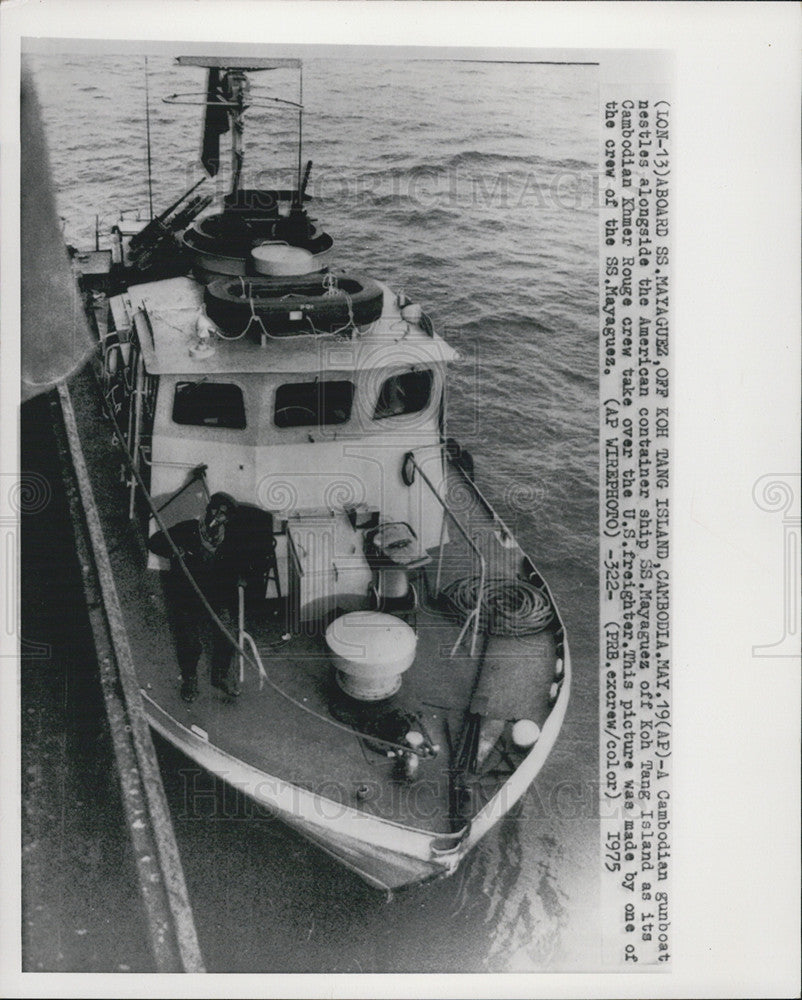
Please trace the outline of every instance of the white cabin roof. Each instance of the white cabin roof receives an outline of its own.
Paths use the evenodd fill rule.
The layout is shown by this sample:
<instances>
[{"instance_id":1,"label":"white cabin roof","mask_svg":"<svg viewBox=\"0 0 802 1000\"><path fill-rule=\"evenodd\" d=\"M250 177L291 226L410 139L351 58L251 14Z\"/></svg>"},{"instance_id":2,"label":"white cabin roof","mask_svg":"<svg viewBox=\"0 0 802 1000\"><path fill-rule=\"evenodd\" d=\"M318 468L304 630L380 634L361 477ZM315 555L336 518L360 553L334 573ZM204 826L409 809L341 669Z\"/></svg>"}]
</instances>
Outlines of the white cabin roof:
<instances>
[{"instance_id":1,"label":"white cabin roof","mask_svg":"<svg viewBox=\"0 0 802 1000\"><path fill-rule=\"evenodd\" d=\"M437 335L431 336L418 325L405 321L401 316L394 293L383 283L384 300L382 316L364 334L348 339L300 335L268 341L264 346L246 337L233 341L214 338L215 352L208 357L193 357L189 350L197 341L196 322L203 305L204 286L189 278L178 277L132 286L126 295L126 304L136 326L146 369L151 374L197 375L247 373L295 373L358 370L445 362L457 359L458 353Z\"/></svg>"}]
</instances>

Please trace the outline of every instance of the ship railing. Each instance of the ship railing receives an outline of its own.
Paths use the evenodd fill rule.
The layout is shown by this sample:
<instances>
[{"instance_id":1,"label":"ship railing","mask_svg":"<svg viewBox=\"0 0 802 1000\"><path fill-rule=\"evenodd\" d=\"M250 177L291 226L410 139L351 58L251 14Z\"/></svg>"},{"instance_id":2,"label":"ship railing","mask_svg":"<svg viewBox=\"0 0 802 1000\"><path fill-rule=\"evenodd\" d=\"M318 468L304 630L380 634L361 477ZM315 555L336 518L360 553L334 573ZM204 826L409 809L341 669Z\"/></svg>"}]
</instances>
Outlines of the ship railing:
<instances>
[{"instance_id":1,"label":"ship railing","mask_svg":"<svg viewBox=\"0 0 802 1000\"><path fill-rule=\"evenodd\" d=\"M463 478L484 508L498 533L499 540L504 546L514 545L522 555L521 571L528 581L546 589L551 597L550 590L536 568L531 558L524 553L515 535L495 509L491 502L479 487L474 479L465 469L449 452L446 447L445 454L446 458L452 468Z\"/></svg>"},{"instance_id":2,"label":"ship railing","mask_svg":"<svg viewBox=\"0 0 802 1000\"><path fill-rule=\"evenodd\" d=\"M484 596L487 573L486 559L474 540L448 503L441 495L439 491L415 457L412 451L405 456L404 463L405 469L416 471L477 558L480 569L476 605L468 614L450 654L453 657L470 627L472 631L470 655L475 656L479 629L481 608ZM437 573L436 590L439 594L442 571L444 548L445 518L441 527Z\"/></svg>"},{"instance_id":3,"label":"ship railing","mask_svg":"<svg viewBox=\"0 0 802 1000\"><path fill-rule=\"evenodd\" d=\"M132 463L133 474L129 482L129 519L135 518L137 481L137 475L143 467L152 468L152 433L158 379L146 371L142 347L143 329L153 343L153 333L150 318L145 307L140 307L134 314L125 366L128 372L124 377L129 388L128 426L125 438L128 453Z\"/></svg>"},{"instance_id":4,"label":"ship railing","mask_svg":"<svg viewBox=\"0 0 802 1000\"><path fill-rule=\"evenodd\" d=\"M481 490L473 478L453 459L449 458L449 462L467 482L500 532L502 542L515 541L515 536L492 505L490 501Z\"/></svg>"},{"instance_id":5,"label":"ship railing","mask_svg":"<svg viewBox=\"0 0 802 1000\"><path fill-rule=\"evenodd\" d=\"M452 468L463 478L484 508L498 532L499 539L502 545L514 545L521 554L522 558L520 572L529 582L545 590L553 606L556 607L551 591L536 567L531 557L522 550L515 535L495 509L490 501L479 487L473 478L458 461L454 459L446 447L445 452L446 458Z\"/></svg>"}]
</instances>

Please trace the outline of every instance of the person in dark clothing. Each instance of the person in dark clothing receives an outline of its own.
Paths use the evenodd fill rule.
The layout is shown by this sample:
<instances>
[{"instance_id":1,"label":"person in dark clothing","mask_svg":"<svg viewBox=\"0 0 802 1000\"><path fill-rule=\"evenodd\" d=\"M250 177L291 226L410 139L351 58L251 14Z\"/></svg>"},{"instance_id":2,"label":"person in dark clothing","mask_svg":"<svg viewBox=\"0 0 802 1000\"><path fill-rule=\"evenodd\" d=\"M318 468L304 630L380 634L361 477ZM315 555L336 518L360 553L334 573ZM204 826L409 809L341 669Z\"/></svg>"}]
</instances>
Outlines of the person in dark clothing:
<instances>
[{"instance_id":1,"label":"person in dark clothing","mask_svg":"<svg viewBox=\"0 0 802 1000\"><path fill-rule=\"evenodd\" d=\"M246 586L254 598L265 599L267 572L273 567L275 585L280 595L280 586L277 579L273 514L263 509L243 502L238 504L228 519L224 540L218 552L218 560L224 572L235 578L236 583Z\"/></svg>"},{"instance_id":2,"label":"person in dark clothing","mask_svg":"<svg viewBox=\"0 0 802 1000\"><path fill-rule=\"evenodd\" d=\"M237 560L225 541L227 529L237 510L236 501L226 493L216 493L211 497L203 518L181 521L168 530L169 536L204 596L229 632L236 635L237 585L238 581ZM163 531L158 532L149 539L149 549L156 555L170 559L170 570L167 581L170 603L173 610L177 653L182 680L181 697L190 703L198 696L197 665L202 649L200 634L207 612L184 572ZM235 660L230 642L215 625L212 652L211 684L230 697L236 697L240 692Z\"/></svg>"}]
</instances>

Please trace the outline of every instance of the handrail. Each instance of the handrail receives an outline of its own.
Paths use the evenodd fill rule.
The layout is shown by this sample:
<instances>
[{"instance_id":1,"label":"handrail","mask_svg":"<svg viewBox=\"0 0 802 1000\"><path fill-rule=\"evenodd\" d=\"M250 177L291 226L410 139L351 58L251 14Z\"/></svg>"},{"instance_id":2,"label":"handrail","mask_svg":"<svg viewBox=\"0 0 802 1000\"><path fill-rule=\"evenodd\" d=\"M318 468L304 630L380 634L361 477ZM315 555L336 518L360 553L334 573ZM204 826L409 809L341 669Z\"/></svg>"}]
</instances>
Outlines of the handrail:
<instances>
[{"instance_id":1,"label":"handrail","mask_svg":"<svg viewBox=\"0 0 802 1000\"><path fill-rule=\"evenodd\" d=\"M136 474L139 468L141 432L142 416L142 403L144 391L143 383L144 379L144 363L141 351L137 352L135 388L134 393L133 440L131 450L133 464L132 471ZM136 481L133 477L130 483L129 508L129 519L133 520L135 513L135 501Z\"/></svg>"},{"instance_id":2,"label":"handrail","mask_svg":"<svg viewBox=\"0 0 802 1000\"><path fill-rule=\"evenodd\" d=\"M443 445L440 441L432 444L419 446L415 449L418 451L435 448L443 450L447 461L468 482L482 504L506 537L516 539L514 534L495 509L490 501L479 487L474 478L467 473L449 454L448 448L443 449Z\"/></svg>"},{"instance_id":3,"label":"handrail","mask_svg":"<svg viewBox=\"0 0 802 1000\"><path fill-rule=\"evenodd\" d=\"M288 551L292 558L296 571L300 577L305 575L305 572L296 548L296 544L292 536L291 532L287 529Z\"/></svg>"},{"instance_id":4,"label":"handrail","mask_svg":"<svg viewBox=\"0 0 802 1000\"><path fill-rule=\"evenodd\" d=\"M473 619L473 633L470 650L470 655L475 656L476 643L486 577L486 562L482 553L465 528L435 487L416 459L413 452L408 452L404 460L405 464L410 463L420 473L421 477L444 510L456 526L460 533L478 558L480 565L480 581L477 593L477 604L467 617L450 655L454 655L466 632L469 625ZM442 559L442 544L440 555Z\"/></svg>"},{"instance_id":5,"label":"handrail","mask_svg":"<svg viewBox=\"0 0 802 1000\"><path fill-rule=\"evenodd\" d=\"M198 467L198 462L182 461L169 461L161 459L157 460L150 459L147 463L151 468L166 468L191 470Z\"/></svg>"},{"instance_id":6,"label":"handrail","mask_svg":"<svg viewBox=\"0 0 802 1000\"><path fill-rule=\"evenodd\" d=\"M468 482L491 517L498 525L506 537L514 539L514 535L479 487L473 478L466 473L460 466L447 455L447 459L460 473Z\"/></svg>"}]
</instances>

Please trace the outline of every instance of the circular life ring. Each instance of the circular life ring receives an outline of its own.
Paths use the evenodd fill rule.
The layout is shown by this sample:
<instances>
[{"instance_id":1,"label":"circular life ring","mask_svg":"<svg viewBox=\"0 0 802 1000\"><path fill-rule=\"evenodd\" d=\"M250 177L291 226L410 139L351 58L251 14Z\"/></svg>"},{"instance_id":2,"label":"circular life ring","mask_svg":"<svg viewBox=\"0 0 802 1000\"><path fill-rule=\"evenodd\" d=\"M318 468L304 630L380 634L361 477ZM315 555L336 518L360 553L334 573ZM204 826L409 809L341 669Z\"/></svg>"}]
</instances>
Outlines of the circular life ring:
<instances>
[{"instance_id":1,"label":"circular life ring","mask_svg":"<svg viewBox=\"0 0 802 1000\"><path fill-rule=\"evenodd\" d=\"M246 329L254 314L262 322L268 333L276 335L310 332L331 332L342 328L352 322L354 326L364 326L380 318L383 306L383 290L377 282L363 274L349 274L336 277L336 284L328 289L320 273L299 276L246 278L223 278L212 281L205 289L204 297L207 314L225 333L239 333ZM257 339L260 334L259 325L253 323L251 330Z\"/></svg>"},{"instance_id":2,"label":"circular life ring","mask_svg":"<svg viewBox=\"0 0 802 1000\"><path fill-rule=\"evenodd\" d=\"M228 210L199 219L182 234L181 243L196 268L197 276L206 283L214 277L253 274L251 251L265 242L287 242L290 246L306 250L313 255L316 270L321 270L335 242L329 234L317 229L305 215L301 219L280 217L269 214L250 214L245 211Z\"/></svg>"},{"instance_id":3,"label":"circular life ring","mask_svg":"<svg viewBox=\"0 0 802 1000\"><path fill-rule=\"evenodd\" d=\"M268 217L253 218L232 212L227 212L204 217L183 233L182 243L196 263L220 274L247 274L251 250L260 243L273 238L278 220Z\"/></svg>"},{"instance_id":4,"label":"circular life ring","mask_svg":"<svg viewBox=\"0 0 802 1000\"><path fill-rule=\"evenodd\" d=\"M273 225L272 221L255 228L239 215L218 213L199 220L185 235L185 241L190 247L221 255L240 256L247 256L255 241L266 231L272 233Z\"/></svg>"}]
</instances>

